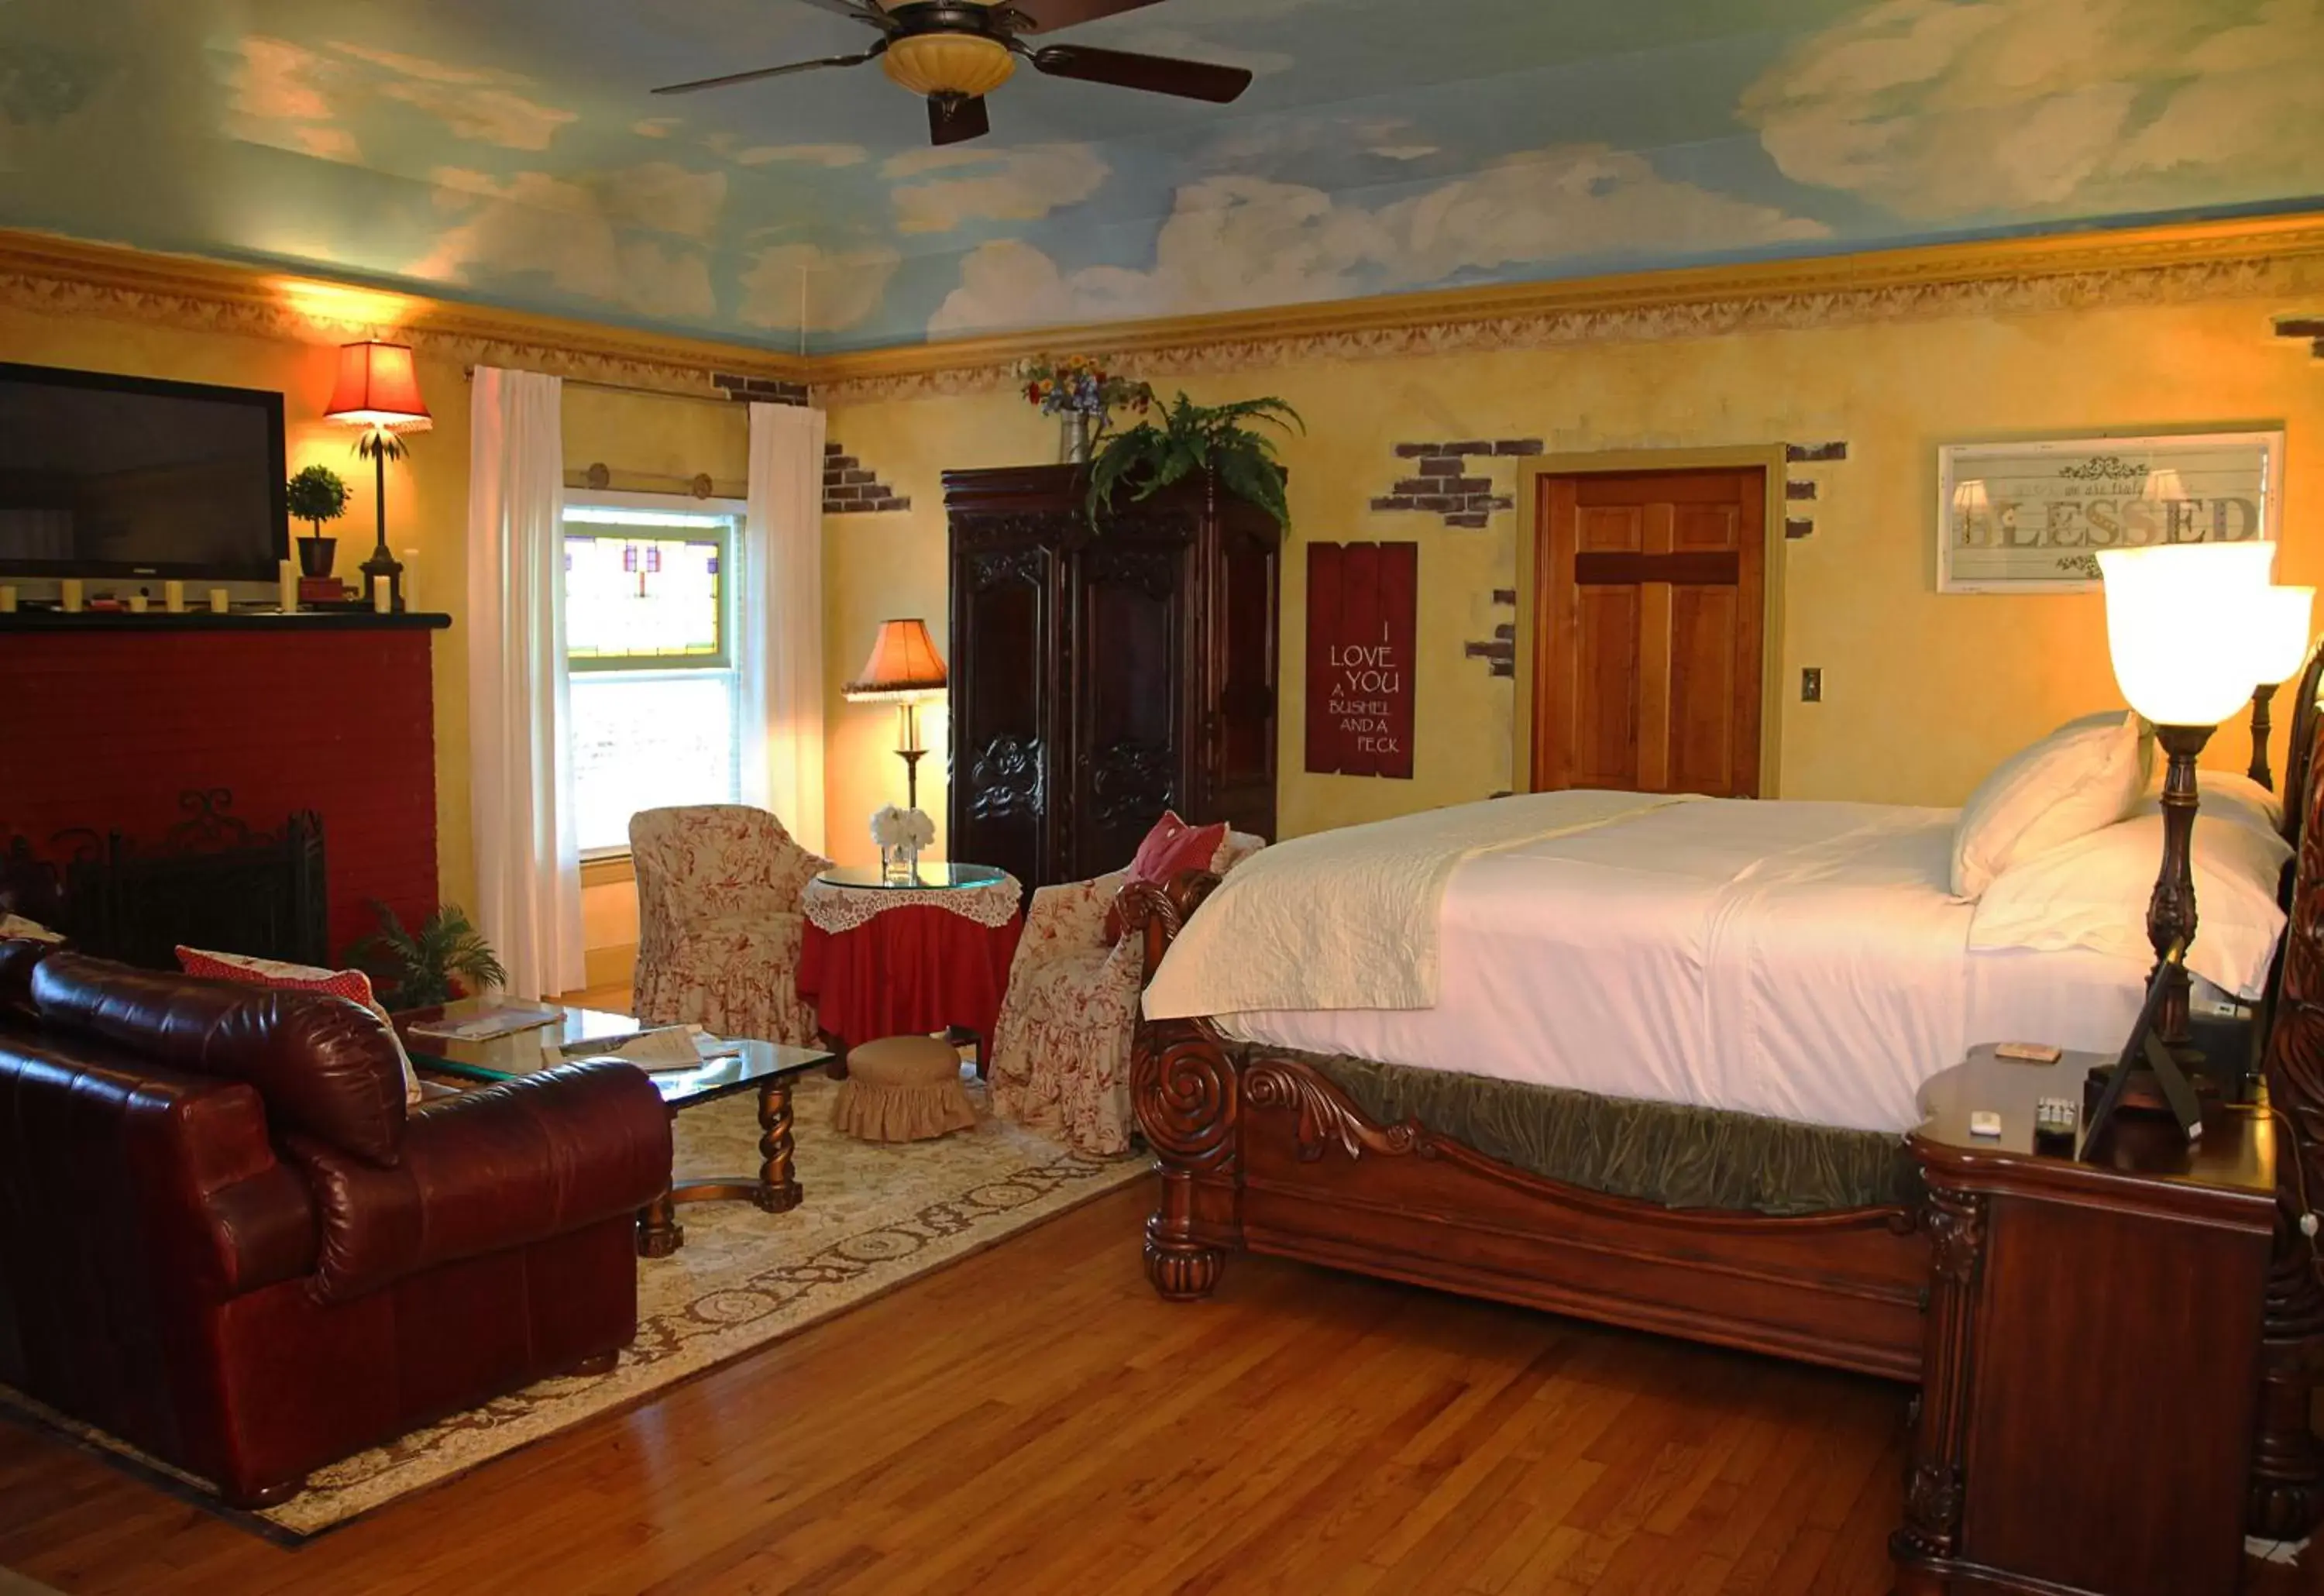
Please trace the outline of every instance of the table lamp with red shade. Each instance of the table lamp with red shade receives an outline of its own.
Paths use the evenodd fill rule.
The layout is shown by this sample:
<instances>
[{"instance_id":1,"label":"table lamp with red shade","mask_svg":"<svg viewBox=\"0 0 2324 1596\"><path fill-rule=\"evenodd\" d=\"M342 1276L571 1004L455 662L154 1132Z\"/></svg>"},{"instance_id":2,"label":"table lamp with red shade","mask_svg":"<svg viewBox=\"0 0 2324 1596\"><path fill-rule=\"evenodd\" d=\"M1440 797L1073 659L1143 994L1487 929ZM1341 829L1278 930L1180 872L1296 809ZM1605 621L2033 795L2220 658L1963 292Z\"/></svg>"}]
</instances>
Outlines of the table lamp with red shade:
<instances>
[{"instance_id":1,"label":"table lamp with red shade","mask_svg":"<svg viewBox=\"0 0 2324 1596\"><path fill-rule=\"evenodd\" d=\"M917 766L927 751L921 741L917 713L918 706L942 698L949 683L946 669L922 619L890 619L881 623L870 656L856 679L845 684L843 696L850 702L897 704L899 711L899 744L896 752L908 766L908 808L917 809Z\"/></svg>"},{"instance_id":2,"label":"table lamp with red shade","mask_svg":"<svg viewBox=\"0 0 2324 1596\"><path fill-rule=\"evenodd\" d=\"M356 444L357 454L375 463L377 544L360 568L364 577L364 595L369 598L376 577L388 579L393 610L405 608L401 585L404 567L390 552L385 533L384 465L390 458L401 458L407 451L401 434L431 429L433 420L420 395L412 352L410 346L372 340L342 346L337 381L325 419L365 429Z\"/></svg>"}]
</instances>

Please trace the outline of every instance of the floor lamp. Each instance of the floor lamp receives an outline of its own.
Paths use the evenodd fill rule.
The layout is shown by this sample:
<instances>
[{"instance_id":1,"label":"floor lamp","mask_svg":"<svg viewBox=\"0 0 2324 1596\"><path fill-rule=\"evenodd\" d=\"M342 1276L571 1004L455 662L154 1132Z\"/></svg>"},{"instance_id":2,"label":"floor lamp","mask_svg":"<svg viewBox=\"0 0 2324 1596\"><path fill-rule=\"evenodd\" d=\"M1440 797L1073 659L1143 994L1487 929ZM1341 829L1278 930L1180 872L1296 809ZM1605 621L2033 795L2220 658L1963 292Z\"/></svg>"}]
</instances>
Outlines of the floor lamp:
<instances>
[{"instance_id":1,"label":"floor lamp","mask_svg":"<svg viewBox=\"0 0 2324 1596\"><path fill-rule=\"evenodd\" d=\"M2174 1061L2190 1047L2190 981L2182 961L2199 926L2192 864L2193 829L2199 803L2197 760L2218 724L2249 704L2263 667L2257 634L2270 601L2273 543L2179 544L2098 552L2106 595L2109 648L2116 679L2131 706L2153 724L2168 762L2162 803L2163 852L2146 922L2164 987L2154 1019L2154 1037ZM2154 1073L2172 1084L2157 1052L2149 1051ZM2146 1096L2131 1085L2134 1102Z\"/></svg>"}]
</instances>

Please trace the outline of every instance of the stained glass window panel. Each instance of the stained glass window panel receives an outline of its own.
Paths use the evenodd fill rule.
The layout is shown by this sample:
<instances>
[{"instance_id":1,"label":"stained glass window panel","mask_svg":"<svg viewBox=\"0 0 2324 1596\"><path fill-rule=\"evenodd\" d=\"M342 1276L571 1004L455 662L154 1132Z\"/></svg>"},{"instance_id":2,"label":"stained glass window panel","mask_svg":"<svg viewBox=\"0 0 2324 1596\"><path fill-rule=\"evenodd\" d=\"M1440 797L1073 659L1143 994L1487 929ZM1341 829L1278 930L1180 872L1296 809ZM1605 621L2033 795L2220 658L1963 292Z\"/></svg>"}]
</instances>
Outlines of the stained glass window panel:
<instances>
[{"instance_id":1,"label":"stained glass window panel","mask_svg":"<svg viewBox=\"0 0 2324 1596\"><path fill-rule=\"evenodd\" d=\"M728 548L725 537L649 527L603 528L576 525L569 515L566 538L567 657L581 669L632 668L660 662L722 661L725 659L723 579Z\"/></svg>"}]
</instances>

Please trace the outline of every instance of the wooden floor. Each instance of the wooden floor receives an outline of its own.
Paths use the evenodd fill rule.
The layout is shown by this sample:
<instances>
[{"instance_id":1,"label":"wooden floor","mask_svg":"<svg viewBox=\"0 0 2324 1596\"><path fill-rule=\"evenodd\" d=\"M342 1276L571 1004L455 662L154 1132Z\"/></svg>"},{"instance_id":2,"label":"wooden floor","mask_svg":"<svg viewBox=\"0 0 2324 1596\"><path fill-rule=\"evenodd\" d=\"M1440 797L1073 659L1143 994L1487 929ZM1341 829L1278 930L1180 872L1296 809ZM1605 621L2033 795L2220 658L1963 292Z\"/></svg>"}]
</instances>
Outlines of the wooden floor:
<instances>
[{"instance_id":1,"label":"wooden floor","mask_svg":"<svg viewBox=\"0 0 2324 1596\"><path fill-rule=\"evenodd\" d=\"M1898 1516L1904 1392L1897 1387L1272 1261L1238 1259L1214 1303L1172 1307L1146 1287L1132 1238L1151 1195L1142 1185L1113 1195L636 1409L557 1436L292 1551L277 1548L68 1445L0 1422L0 1562L69 1593L472 1592L840 1593L1191 1591L1795 1593L1880 1596L1890 1585L1884 1539Z\"/></svg>"}]
</instances>

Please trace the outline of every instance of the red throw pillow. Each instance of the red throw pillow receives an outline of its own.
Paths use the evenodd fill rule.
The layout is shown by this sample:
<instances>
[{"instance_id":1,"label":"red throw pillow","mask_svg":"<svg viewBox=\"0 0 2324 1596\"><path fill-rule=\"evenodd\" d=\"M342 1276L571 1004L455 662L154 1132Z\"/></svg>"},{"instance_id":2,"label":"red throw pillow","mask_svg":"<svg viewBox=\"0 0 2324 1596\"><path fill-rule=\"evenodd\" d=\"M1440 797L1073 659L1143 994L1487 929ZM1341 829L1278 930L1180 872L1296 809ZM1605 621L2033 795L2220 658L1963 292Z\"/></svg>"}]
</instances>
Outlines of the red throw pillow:
<instances>
[{"instance_id":1,"label":"red throw pillow","mask_svg":"<svg viewBox=\"0 0 2324 1596\"><path fill-rule=\"evenodd\" d=\"M1207 870L1230 831L1225 822L1200 827L1190 826L1173 811L1167 810L1141 843L1127 872L1127 881L1163 885L1187 870ZM1123 929L1118 907L1109 906L1105 931L1108 941L1118 941Z\"/></svg>"}]
</instances>

